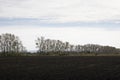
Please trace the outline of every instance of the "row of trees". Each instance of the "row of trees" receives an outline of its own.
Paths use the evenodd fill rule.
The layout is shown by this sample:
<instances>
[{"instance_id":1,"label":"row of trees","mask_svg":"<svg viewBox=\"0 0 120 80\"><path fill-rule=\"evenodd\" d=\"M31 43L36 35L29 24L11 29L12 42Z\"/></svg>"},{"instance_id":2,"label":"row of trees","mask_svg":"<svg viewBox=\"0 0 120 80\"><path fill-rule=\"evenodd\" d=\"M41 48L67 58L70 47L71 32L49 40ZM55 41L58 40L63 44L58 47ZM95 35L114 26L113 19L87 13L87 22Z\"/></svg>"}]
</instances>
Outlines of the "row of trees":
<instances>
[{"instance_id":1,"label":"row of trees","mask_svg":"<svg viewBox=\"0 0 120 80\"><path fill-rule=\"evenodd\" d=\"M108 54L113 53L119 53L119 49L114 48L116 47L107 46L103 46L95 44L91 44L81 45L72 45L68 42L63 42L59 40L56 40L46 39L43 37L39 38L36 40L36 44L38 49L39 54L41 52L70 52L74 53L72 52L81 53L110 53Z\"/></svg>"},{"instance_id":2,"label":"row of trees","mask_svg":"<svg viewBox=\"0 0 120 80\"><path fill-rule=\"evenodd\" d=\"M56 40L46 39L43 37L39 38L38 37L36 41L35 39L36 45L36 46L38 49L38 53L50 53L48 52L57 53L93 53L97 54L101 53L106 54L104 53L111 54L116 53L120 53L120 49L114 48L116 47L107 46L103 46L95 44L78 45L73 45L68 42L63 42L59 40ZM8 33L0 35L0 53L3 53L5 55L9 53L25 53L27 52L25 47L23 46L22 41L20 41L19 37L14 35L15 34L11 34Z\"/></svg>"}]
</instances>

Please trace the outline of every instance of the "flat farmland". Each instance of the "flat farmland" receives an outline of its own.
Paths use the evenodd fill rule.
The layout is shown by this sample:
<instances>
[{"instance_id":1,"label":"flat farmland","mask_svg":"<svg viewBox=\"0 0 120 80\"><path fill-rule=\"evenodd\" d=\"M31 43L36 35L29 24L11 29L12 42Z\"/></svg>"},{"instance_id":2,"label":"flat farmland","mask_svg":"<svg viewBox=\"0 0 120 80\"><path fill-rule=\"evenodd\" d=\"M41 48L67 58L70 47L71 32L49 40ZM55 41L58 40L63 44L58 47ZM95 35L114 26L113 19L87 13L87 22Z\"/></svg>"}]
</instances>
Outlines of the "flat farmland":
<instances>
[{"instance_id":1,"label":"flat farmland","mask_svg":"<svg viewBox=\"0 0 120 80\"><path fill-rule=\"evenodd\" d=\"M0 57L0 80L120 80L120 57L115 57L117 56L112 57L112 56L107 57L97 56L91 56L87 57L83 56L79 57L66 56L62 57L58 56L43 56L39 57Z\"/></svg>"}]
</instances>

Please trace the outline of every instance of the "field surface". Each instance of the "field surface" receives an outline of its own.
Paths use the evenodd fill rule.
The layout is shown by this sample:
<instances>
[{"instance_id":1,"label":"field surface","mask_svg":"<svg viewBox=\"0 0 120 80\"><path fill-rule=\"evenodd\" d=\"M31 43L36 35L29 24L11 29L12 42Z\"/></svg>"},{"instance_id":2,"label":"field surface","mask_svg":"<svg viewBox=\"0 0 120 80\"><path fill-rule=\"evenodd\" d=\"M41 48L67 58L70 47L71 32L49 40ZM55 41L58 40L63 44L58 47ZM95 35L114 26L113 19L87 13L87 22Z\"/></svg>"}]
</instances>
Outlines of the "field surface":
<instances>
[{"instance_id":1,"label":"field surface","mask_svg":"<svg viewBox=\"0 0 120 80\"><path fill-rule=\"evenodd\" d=\"M0 57L0 80L120 80L120 57L93 57L72 57L44 57L46 56L42 57L43 56L39 57Z\"/></svg>"}]
</instances>

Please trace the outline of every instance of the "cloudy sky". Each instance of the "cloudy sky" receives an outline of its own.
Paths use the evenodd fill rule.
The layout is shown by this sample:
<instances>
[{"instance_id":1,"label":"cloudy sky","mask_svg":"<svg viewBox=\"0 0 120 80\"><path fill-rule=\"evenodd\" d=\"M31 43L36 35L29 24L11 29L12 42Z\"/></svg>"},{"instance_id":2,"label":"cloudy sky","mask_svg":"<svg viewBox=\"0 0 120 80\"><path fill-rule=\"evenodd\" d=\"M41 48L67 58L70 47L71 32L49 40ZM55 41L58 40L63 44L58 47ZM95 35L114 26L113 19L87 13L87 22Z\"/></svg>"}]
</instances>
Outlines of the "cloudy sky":
<instances>
[{"instance_id":1,"label":"cloudy sky","mask_svg":"<svg viewBox=\"0 0 120 80\"><path fill-rule=\"evenodd\" d=\"M114 46L120 48L120 36L119 38L120 32L120 4L119 6L120 0L0 0L0 34L5 33L11 33L15 34L20 37L24 45L25 46L26 46L28 50L36 50L35 45L35 40L37 37L44 36L47 38L55 39L59 39L63 41L68 41L72 44L85 44L92 43L97 44Z\"/></svg>"}]
</instances>

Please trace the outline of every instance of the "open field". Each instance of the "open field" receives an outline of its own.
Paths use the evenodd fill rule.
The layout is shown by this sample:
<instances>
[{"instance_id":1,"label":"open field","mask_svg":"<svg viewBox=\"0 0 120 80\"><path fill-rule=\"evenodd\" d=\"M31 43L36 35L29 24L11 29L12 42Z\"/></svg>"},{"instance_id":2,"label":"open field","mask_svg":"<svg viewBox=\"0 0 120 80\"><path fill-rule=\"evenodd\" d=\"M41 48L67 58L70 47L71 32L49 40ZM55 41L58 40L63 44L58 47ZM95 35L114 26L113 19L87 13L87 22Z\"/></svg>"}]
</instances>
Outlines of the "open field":
<instances>
[{"instance_id":1,"label":"open field","mask_svg":"<svg viewBox=\"0 0 120 80\"><path fill-rule=\"evenodd\" d=\"M55 56L55 57L42 56L40 57L0 57L0 80L120 80L120 57L111 57L113 56L105 57L95 56L83 57L85 56L77 57L71 57L73 56L65 57L60 57Z\"/></svg>"}]
</instances>

